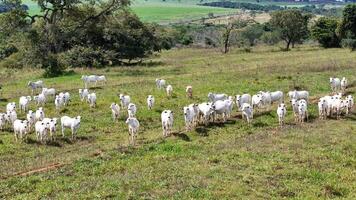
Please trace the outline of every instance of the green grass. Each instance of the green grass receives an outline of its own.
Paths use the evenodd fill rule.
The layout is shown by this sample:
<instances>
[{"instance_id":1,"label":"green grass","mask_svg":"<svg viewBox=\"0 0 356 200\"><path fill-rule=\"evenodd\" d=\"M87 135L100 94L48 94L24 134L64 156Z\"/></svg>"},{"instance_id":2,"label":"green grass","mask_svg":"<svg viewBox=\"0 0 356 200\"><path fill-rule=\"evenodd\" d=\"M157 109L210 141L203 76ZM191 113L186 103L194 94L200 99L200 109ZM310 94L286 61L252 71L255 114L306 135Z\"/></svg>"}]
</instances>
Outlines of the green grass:
<instances>
[{"instance_id":1,"label":"green grass","mask_svg":"<svg viewBox=\"0 0 356 200\"><path fill-rule=\"evenodd\" d=\"M298 199L313 199L334 198L355 199L356 135L355 113L340 120L331 119L323 121L317 119L316 98L329 93L328 78L333 75L340 77L345 76L353 83L347 92L355 95L356 65L356 54L344 49L323 49L305 46L286 52L279 51L277 47L256 47L250 54L237 49L225 55L214 49L178 49L163 52L140 66L111 68L99 70L76 70L76 74L50 79L43 79L49 87L54 87L60 91L70 91L73 98L71 105L60 113L55 112L53 102L45 106L46 115L53 117L81 115L83 120L76 141L69 140L69 131L64 139L58 136L55 142L46 145L37 143L33 134L29 135L29 141L22 143L16 143L11 132L5 131L0 133L0 171L3 178L8 177L0 181L0 199L36 199L40 198L61 199L102 199L106 198L125 199L277 199L285 198ZM288 103L287 126L279 129L274 106L270 110L256 114L252 126L248 126L236 110L226 124L216 123L207 127L201 126L192 131L184 132L182 107L190 103L206 101L208 91L224 92L230 95L245 92L254 93L260 90L291 90L295 85L311 92L310 121L302 125L295 123ZM124 121L127 115L124 111L117 123L112 122L109 108L110 102L118 102L117 92L127 93L138 106L137 117L141 124L136 148L128 146L128 132ZM2 80L10 80L3 83L3 90L0 108L4 109L7 102L18 101L18 97L30 93L25 86L27 81L40 78L40 71L34 70L15 71L0 69ZM77 90L82 87L81 74L105 74L108 78L108 86L96 88L98 104L96 109L90 109L88 105L79 101ZM175 112L174 135L163 140L160 122L160 112L165 109L171 109ZM174 98L167 98L163 92L156 89L154 81L158 76L166 79L174 88ZM15 174L45 167L54 163L64 164L60 168L44 172L34 173L27 176L13 176ZM157 104L151 112L146 108L145 101L148 94L154 94ZM194 100L186 99L184 90L186 85L192 85L194 90Z\"/></svg>"}]
</instances>

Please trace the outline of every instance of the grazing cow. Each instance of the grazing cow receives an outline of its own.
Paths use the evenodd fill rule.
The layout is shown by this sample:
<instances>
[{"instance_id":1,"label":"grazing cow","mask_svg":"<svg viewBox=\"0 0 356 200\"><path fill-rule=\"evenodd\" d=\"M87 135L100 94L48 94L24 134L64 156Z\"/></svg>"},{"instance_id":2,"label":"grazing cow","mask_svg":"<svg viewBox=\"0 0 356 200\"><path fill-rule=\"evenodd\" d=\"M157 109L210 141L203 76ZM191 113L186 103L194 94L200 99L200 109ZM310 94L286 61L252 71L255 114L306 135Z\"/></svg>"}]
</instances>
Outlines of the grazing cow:
<instances>
[{"instance_id":1,"label":"grazing cow","mask_svg":"<svg viewBox=\"0 0 356 200\"><path fill-rule=\"evenodd\" d=\"M16 103L15 102L11 102L7 104L6 107L6 111L9 112L17 110L16 109Z\"/></svg>"},{"instance_id":2,"label":"grazing cow","mask_svg":"<svg viewBox=\"0 0 356 200\"><path fill-rule=\"evenodd\" d=\"M113 121L116 121L119 117L120 112L120 108L118 104L114 103L112 103L110 107L111 111L112 111L112 115Z\"/></svg>"},{"instance_id":3,"label":"grazing cow","mask_svg":"<svg viewBox=\"0 0 356 200\"><path fill-rule=\"evenodd\" d=\"M79 89L79 94L81 101L87 100L87 96L89 95L89 90L87 89Z\"/></svg>"},{"instance_id":4,"label":"grazing cow","mask_svg":"<svg viewBox=\"0 0 356 200\"><path fill-rule=\"evenodd\" d=\"M42 105L40 106L44 106L45 102L46 104L46 99L45 95L41 93L42 94L37 95L39 96L34 96L34 101L36 102L37 106Z\"/></svg>"},{"instance_id":5,"label":"grazing cow","mask_svg":"<svg viewBox=\"0 0 356 200\"><path fill-rule=\"evenodd\" d=\"M93 93L89 94L87 98L90 106L91 108L95 108L96 106L96 99L97 101L96 93Z\"/></svg>"},{"instance_id":6,"label":"grazing cow","mask_svg":"<svg viewBox=\"0 0 356 200\"><path fill-rule=\"evenodd\" d=\"M48 123L50 133L51 139L53 139L55 134L56 134L56 128L58 119L56 118L45 118L41 121L44 122L46 124Z\"/></svg>"},{"instance_id":7,"label":"grazing cow","mask_svg":"<svg viewBox=\"0 0 356 200\"><path fill-rule=\"evenodd\" d=\"M211 93L212 92L208 93L208 97L209 101L214 103L215 102L219 100L226 100L228 96L225 94L219 94Z\"/></svg>"},{"instance_id":8,"label":"grazing cow","mask_svg":"<svg viewBox=\"0 0 356 200\"><path fill-rule=\"evenodd\" d=\"M253 108L258 108L262 107L263 103L262 96L261 94L257 94L252 96L252 102L251 100L252 104L252 108L255 109ZM245 103L241 104L241 109L242 107L242 105ZM248 102L247 104L249 104Z\"/></svg>"},{"instance_id":9,"label":"grazing cow","mask_svg":"<svg viewBox=\"0 0 356 200\"><path fill-rule=\"evenodd\" d=\"M35 121L41 121L45 118L45 114L43 109L44 108L40 107L36 110L35 115Z\"/></svg>"},{"instance_id":10,"label":"grazing cow","mask_svg":"<svg viewBox=\"0 0 356 200\"><path fill-rule=\"evenodd\" d=\"M188 98L192 98L193 96L193 91L192 86L187 86L186 89L186 94Z\"/></svg>"},{"instance_id":11,"label":"grazing cow","mask_svg":"<svg viewBox=\"0 0 356 200\"><path fill-rule=\"evenodd\" d=\"M241 110L242 106L243 103L247 103L251 104L251 95L249 94L243 94L241 95L237 95L235 96L236 100L236 103L238 110Z\"/></svg>"},{"instance_id":12,"label":"grazing cow","mask_svg":"<svg viewBox=\"0 0 356 200\"><path fill-rule=\"evenodd\" d=\"M318 103L319 119L326 119L328 111L328 107L327 100L324 98L320 98L319 102Z\"/></svg>"},{"instance_id":13,"label":"grazing cow","mask_svg":"<svg viewBox=\"0 0 356 200\"><path fill-rule=\"evenodd\" d=\"M127 108L127 107L130 103L131 99L130 101L130 96L121 94L119 94L120 104L121 104L121 108Z\"/></svg>"},{"instance_id":14,"label":"grazing cow","mask_svg":"<svg viewBox=\"0 0 356 200\"><path fill-rule=\"evenodd\" d=\"M29 123L29 129L30 131L32 127L35 123L35 113L31 110L30 109L26 115L26 118Z\"/></svg>"},{"instance_id":15,"label":"grazing cow","mask_svg":"<svg viewBox=\"0 0 356 200\"><path fill-rule=\"evenodd\" d=\"M18 119L13 122L13 128L16 142L18 140L18 136L21 140L23 137L23 136L27 135L28 131L28 124L27 120L18 120Z\"/></svg>"},{"instance_id":16,"label":"grazing cow","mask_svg":"<svg viewBox=\"0 0 356 200\"><path fill-rule=\"evenodd\" d=\"M156 85L158 89L161 89L165 87L166 83L166 81L162 79L156 79Z\"/></svg>"},{"instance_id":17,"label":"grazing cow","mask_svg":"<svg viewBox=\"0 0 356 200\"><path fill-rule=\"evenodd\" d=\"M35 131L37 138L38 141L43 142L44 139L47 139L48 133L50 130L50 126L49 122L39 121L37 121L35 125Z\"/></svg>"},{"instance_id":18,"label":"grazing cow","mask_svg":"<svg viewBox=\"0 0 356 200\"><path fill-rule=\"evenodd\" d=\"M270 92L271 102L272 103L277 102L282 103L284 100L284 95L282 91L276 91L274 92Z\"/></svg>"},{"instance_id":19,"label":"grazing cow","mask_svg":"<svg viewBox=\"0 0 356 200\"><path fill-rule=\"evenodd\" d=\"M72 118L67 116L63 116L61 119L61 123L62 135L64 138L64 132L65 128L70 128L72 133L72 138L73 140L76 135L76 133L80 126L81 116L76 116L78 117Z\"/></svg>"},{"instance_id":20,"label":"grazing cow","mask_svg":"<svg viewBox=\"0 0 356 200\"><path fill-rule=\"evenodd\" d=\"M83 80L85 88L87 88L88 84L91 83L95 83L96 86L97 80L97 76L95 75L82 75L81 80Z\"/></svg>"},{"instance_id":21,"label":"grazing cow","mask_svg":"<svg viewBox=\"0 0 356 200\"><path fill-rule=\"evenodd\" d=\"M139 122L136 118L131 117L127 118L126 123L127 125L128 123L129 133L129 143L133 145L135 145L137 134L139 130L139 126L140 126Z\"/></svg>"},{"instance_id":22,"label":"grazing cow","mask_svg":"<svg viewBox=\"0 0 356 200\"><path fill-rule=\"evenodd\" d=\"M166 92L168 97L171 97L173 92L173 88L172 85L168 85L166 88Z\"/></svg>"},{"instance_id":23,"label":"grazing cow","mask_svg":"<svg viewBox=\"0 0 356 200\"><path fill-rule=\"evenodd\" d=\"M348 85L348 80L344 77L343 77L340 84L341 90L344 94Z\"/></svg>"},{"instance_id":24,"label":"grazing cow","mask_svg":"<svg viewBox=\"0 0 356 200\"><path fill-rule=\"evenodd\" d=\"M253 117L253 108L250 104L246 103L242 104L242 116L243 120L245 117L249 125L251 124Z\"/></svg>"},{"instance_id":25,"label":"grazing cow","mask_svg":"<svg viewBox=\"0 0 356 200\"><path fill-rule=\"evenodd\" d=\"M292 99L297 99L295 100L305 99L307 102L309 98L309 92L307 91L299 91L295 90L293 91L288 92L288 94L291 100Z\"/></svg>"},{"instance_id":26,"label":"grazing cow","mask_svg":"<svg viewBox=\"0 0 356 200\"><path fill-rule=\"evenodd\" d=\"M173 111L169 110L164 110L161 114L161 118L163 133L163 137L167 137L171 133L173 125L173 120L174 122L173 115Z\"/></svg>"},{"instance_id":27,"label":"grazing cow","mask_svg":"<svg viewBox=\"0 0 356 200\"><path fill-rule=\"evenodd\" d=\"M331 77L330 78L330 84L332 92L336 92L340 90L341 86L341 82L339 78Z\"/></svg>"},{"instance_id":28,"label":"grazing cow","mask_svg":"<svg viewBox=\"0 0 356 200\"><path fill-rule=\"evenodd\" d=\"M28 108L29 104L32 99L31 96L21 96L19 100L19 103L20 111L26 112Z\"/></svg>"},{"instance_id":29,"label":"grazing cow","mask_svg":"<svg viewBox=\"0 0 356 200\"><path fill-rule=\"evenodd\" d=\"M282 104L279 104L277 110L277 114L279 122L279 125L282 127L284 124L285 117L287 113L286 105L284 103L280 103Z\"/></svg>"},{"instance_id":30,"label":"grazing cow","mask_svg":"<svg viewBox=\"0 0 356 200\"><path fill-rule=\"evenodd\" d=\"M200 120L198 120L204 122L205 125L208 125L209 120L210 116L214 113L215 107L214 103L208 102L204 102L206 103L202 103L198 105L199 111L199 116Z\"/></svg>"},{"instance_id":31,"label":"grazing cow","mask_svg":"<svg viewBox=\"0 0 356 200\"><path fill-rule=\"evenodd\" d=\"M46 97L51 96L53 96L54 97L56 93L56 90L53 88L42 88L42 95L43 93Z\"/></svg>"},{"instance_id":32,"label":"grazing cow","mask_svg":"<svg viewBox=\"0 0 356 200\"><path fill-rule=\"evenodd\" d=\"M298 101L298 109L299 121L300 123L304 123L305 120L308 121L308 115L307 104L306 100L302 99Z\"/></svg>"},{"instance_id":33,"label":"grazing cow","mask_svg":"<svg viewBox=\"0 0 356 200\"><path fill-rule=\"evenodd\" d=\"M137 110L137 108L135 104L131 103L129 104L127 109L129 118L134 118L136 114Z\"/></svg>"},{"instance_id":34,"label":"grazing cow","mask_svg":"<svg viewBox=\"0 0 356 200\"><path fill-rule=\"evenodd\" d=\"M32 92L32 96L33 95L35 90L38 89L39 89L43 88L44 84L43 86L43 81L39 80L37 81L29 81L28 83L28 87L30 87Z\"/></svg>"},{"instance_id":35,"label":"grazing cow","mask_svg":"<svg viewBox=\"0 0 356 200\"><path fill-rule=\"evenodd\" d=\"M149 110L151 110L154 105L155 101L155 99L153 95L148 95L147 100L147 105Z\"/></svg>"}]
</instances>

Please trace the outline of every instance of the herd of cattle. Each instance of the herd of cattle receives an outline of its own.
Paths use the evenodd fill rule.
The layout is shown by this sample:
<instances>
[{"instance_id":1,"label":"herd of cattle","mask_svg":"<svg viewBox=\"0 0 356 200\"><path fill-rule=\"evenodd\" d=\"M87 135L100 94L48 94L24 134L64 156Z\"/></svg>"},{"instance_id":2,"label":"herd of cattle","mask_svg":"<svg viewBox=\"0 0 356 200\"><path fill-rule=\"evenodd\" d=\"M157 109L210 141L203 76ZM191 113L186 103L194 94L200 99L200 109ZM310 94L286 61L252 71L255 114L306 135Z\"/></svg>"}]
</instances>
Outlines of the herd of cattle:
<instances>
[{"instance_id":1,"label":"herd of cattle","mask_svg":"<svg viewBox=\"0 0 356 200\"><path fill-rule=\"evenodd\" d=\"M261 91L254 95L246 94L236 95L235 97L224 94L209 93L207 102L196 104L191 104L183 108L185 127L187 131L201 124L208 125L209 122L219 120L225 122L232 114L234 104L241 113L243 118L250 124L253 118L253 112L263 108L268 109L271 104L278 102L277 113L278 119L280 126L284 126L284 122L287 112L287 107L284 101L284 95L282 91L269 92ZM0 127L2 131L7 126L12 127L14 132L16 141L25 137L29 133L34 130L38 140L42 142L50 139L54 139L56 132L58 119L45 117L43 106L52 98L56 109L58 110L63 107L68 106L71 101L71 95L67 92L61 92L57 94L55 88L46 88L41 80L34 82L29 81L28 85L32 90L32 94L39 90L39 94L35 96L21 96L19 99L19 111L26 113L26 119L18 119L16 111L16 102L11 102L7 104L5 113L0 113ZM341 114L348 115L353 108L354 101L351 94L343 98L349 81L344 77L341 79L332 77L330 80L330 85L334 95L321 97L318 103L319 116L321 120L330 117L340 118ZM128 126L130 137L130 143L134 145L140 124L136 117L137 107L131 100L130 95L119 94L120 105L113 103L110 106L114 122L119 118L121 110L127 110L128 116L126 123ZM308 120L308 109L309 91L297 91L295 90L288 93L295 121L301 123ZM96 105L96 92L90 93L87 88L90 83L106 82L106 76L88 75L81 78L85 85L85 89L79 89L79 95L81 102L86 101L94 109ZM71 129L72 135L73 139L80 125L81 116L71 117L63 115L60 119L60 125L63 138L65 128ZM171 134L174 122L174 113L170 110L164 110L161 114L161 120L163 132L165 138ZM156 87L159 89L165 89L168 97L172 96L173 90L172 85L166 85L166 81L162 79L156 79ZM155 99L153 95L147 95L147 106L150 111L155 105ZM186 93L188 98L193 98L193 86L186 86ZM33 100L38 107L36 111L29 110L29 104Z\"/></svg>"}]
</instances>

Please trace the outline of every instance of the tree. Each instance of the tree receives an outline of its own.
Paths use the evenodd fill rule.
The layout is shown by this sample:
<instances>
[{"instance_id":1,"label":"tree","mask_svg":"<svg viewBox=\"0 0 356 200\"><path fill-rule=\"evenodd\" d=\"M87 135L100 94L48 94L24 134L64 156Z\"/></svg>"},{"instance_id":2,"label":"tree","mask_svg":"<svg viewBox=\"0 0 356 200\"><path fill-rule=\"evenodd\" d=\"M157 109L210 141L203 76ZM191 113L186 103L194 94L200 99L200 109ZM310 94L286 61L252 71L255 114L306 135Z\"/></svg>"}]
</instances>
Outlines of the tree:
<instances>
[{"instance_id":1,"label":"tree","mask_svg":"<svg viewBox=\"0 0 356 200\"><path fill-rule=\"evenodd\" d=\"M262 36L263 32L263 26L259 24L252 24L252 25L245 27L241 32L241 34L242 38L246 39L248 43L249 46L254 46L257 40Z\"/></svg>"},{"instance_id":2,"label":"tree","mask_svg":"<svg viewBox=\"0 0 356 200\"><path fill-rule=\"evenodd\" d=\"M343 41L342 42L344 47L348 47L355 51L356 47L356 4L350 4L346 6L343 11L343 16L338 32Z\"/></svg>"},{"instance_id":3,"label":"tree","mask_svg":"<svg viewBox=\"0 0 356 200\"><path fill-rule=\"evenodd\" d=\"M320 43L323 47L327 48L334 47L340 47L340 40L336 32L338 25L338 20L334 18L322 17L320 17L311 28L311 36Z\"/></svg>"},{"instance_id":4,"label":"tree","mask_svg":"<svg viewBox=\"0 0 356 200\"><path fill-rule=\"evenodd\" d=\"M286 42L286 50L289 50L290 44L294 45L292 44L299 42L304 39L308 36L308 24L309 20L311 17L311 15L303 15L301 11L293 9L289 10L277 11L271 14L271 18L270 22L273 27L280 32L280 38Z\"/></svg>"}]
</instances>

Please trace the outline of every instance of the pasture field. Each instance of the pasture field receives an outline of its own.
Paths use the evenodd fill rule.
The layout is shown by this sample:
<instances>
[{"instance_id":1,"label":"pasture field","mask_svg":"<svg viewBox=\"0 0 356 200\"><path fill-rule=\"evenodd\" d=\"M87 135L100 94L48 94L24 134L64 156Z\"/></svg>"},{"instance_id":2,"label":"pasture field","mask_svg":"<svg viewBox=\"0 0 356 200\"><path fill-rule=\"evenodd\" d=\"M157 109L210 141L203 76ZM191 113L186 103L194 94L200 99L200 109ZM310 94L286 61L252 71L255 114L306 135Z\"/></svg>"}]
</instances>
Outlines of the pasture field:
<instances>
[{"instance_id":1,"label":"pasture field","mask_svg":"<svg viewBox=\"0 0 356 200\"><path fill-rule=\"evenodd\" d=\"M24 143L15 143L13 134L7 130L0 133L0 199L7 199L180 199L320 199L329 198L356 199L356 113L337 119L319 120L317 116L317 99L330 91L328 81L330 76L347 77L351 83L347 93L355 96L356 86L356 54L344 49L325 49L309 46L302 46L287 52L280 51L277 47L257 47L250 53L235 49L225 55L214 49L176 49L163 52L138 66L115 67L96 70L78 69L62 77L46 79L40 78L41 71L33 70L12 71L1 69L2 90L0 106L2 113L7 102L18 101L18 96L30 94L25 84L30 80L42 79L48 87L54 87L59 91L69 91L73 97L70 106L57 113L52 102L45 106L46 115L52 117L82 115L82 123L76 140L71 140L68 129L64 139L57 133L56 141L45 144L38 143L32 133ZM232 95L244 92L255 93L260 90L281 90L286 92L295 88L307 89L312 94L309 107L310 121L304 124L295 124L289 102L285 128L279 128L274 105L268 110L257 112L251 126L241 119L240 113L234 110L233 117L224 124L217 122L206 127L200 126L194 130L186 132L184 127L182 107L191 103L207 101L207 92L222 92ZM117 93L125 93L130 95L133 102L138 105L137 117L141 124L136 147L128 146L128 131L124 121L127 115L124 110L118 122L112 122L109 106L113 102L118 102ZM106 86L100 86L90 89L98 94L97 108L93 109L79 100L78 91L83 85L80 79L82 74L105 74L109 80ZM159 114L165 109L171 109L175 112L174 135L163 140ZM173 85L174 93L173 98L167 98L163 90L156 89L154 80L159 77L166 79L168 83ZM153 110L149 111L146 106L146 96L152 93L156 99L156 104ZM185 88L188 84L193 86L194 99L185 98ZM22 119L25 114L18 114ZM36 109L32 103L31 108Z\"/></svg>"}]
</instances>

